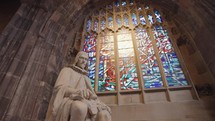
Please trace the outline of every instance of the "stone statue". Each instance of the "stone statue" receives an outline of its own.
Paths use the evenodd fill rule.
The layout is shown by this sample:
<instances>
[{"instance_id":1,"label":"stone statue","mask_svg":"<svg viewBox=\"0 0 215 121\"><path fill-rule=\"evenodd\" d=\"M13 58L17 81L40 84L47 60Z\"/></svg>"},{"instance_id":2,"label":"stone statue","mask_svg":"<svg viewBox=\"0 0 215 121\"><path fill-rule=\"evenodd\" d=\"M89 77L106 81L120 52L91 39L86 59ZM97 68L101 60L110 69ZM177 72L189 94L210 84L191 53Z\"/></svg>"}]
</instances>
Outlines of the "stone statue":
<instances>
[{"instance_id":1,"label":"stone statue","mask_svg":"<svg viewBox=\"0 0 215 121\"><path fill-rule=\"evenodd\" d=\"M64 67L61 71L59 75L55 84L51 100L50 99L49 107L47 112L45 121L111 121L111 117L110 114L111 112L109 107L107 106L97 98L97 96L91 86L91 84L89 78L87 77L88 73L87 71L88 67L87 61L88 59L88 54L82 51L81 51L76 56L74 64L70 67Z\"/></svg>"}]
</instances>

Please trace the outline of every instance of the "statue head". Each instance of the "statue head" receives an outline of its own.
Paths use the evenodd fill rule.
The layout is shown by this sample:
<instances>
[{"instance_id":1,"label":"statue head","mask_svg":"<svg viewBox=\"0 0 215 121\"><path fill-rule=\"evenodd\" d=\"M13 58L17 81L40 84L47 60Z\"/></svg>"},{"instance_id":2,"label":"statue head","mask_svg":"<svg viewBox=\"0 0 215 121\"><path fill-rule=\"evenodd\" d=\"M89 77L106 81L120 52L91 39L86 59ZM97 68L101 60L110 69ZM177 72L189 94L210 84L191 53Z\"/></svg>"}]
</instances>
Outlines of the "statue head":
<instances>
[{"instance_id":1,"label":"statue head","mask_svg":"<svg viewBox=\"0 0 215 121\"><path fill-rule=\"evenodd\" d=\"M82 51L78 52L78 54L76 56L75 60L73 64L73 66L76 66L87 71L88 71L88 54L86 52Z\"/></svg>"}]
</instances>

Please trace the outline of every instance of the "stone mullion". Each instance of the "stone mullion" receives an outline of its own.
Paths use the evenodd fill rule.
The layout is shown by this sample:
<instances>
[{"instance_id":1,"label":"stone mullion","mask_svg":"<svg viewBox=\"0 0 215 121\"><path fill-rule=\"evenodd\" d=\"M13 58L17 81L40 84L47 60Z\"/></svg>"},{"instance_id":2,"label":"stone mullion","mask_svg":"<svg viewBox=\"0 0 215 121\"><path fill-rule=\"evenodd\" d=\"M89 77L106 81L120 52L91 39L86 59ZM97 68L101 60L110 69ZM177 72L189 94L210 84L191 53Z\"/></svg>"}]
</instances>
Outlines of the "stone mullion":
<instances>
[{"instance_id":1,"label":"stone mullion","mask_svg":"<svg viewBox=\"0 0 215 121\"><path fill-rule=\"evenodd\" d=\"M119 64L118 50L117 35L116 31L115 33L114 31L114 46L115 60L115 66L116 70L115 68L116 74L116 78L115 82L116 80L116 85L117 97L118 105L120 105L120 96L121 98L120 91L121 90L120 87L121 89L120 82L120 74L119 69L120 71L118 64L119 66L118 62Z\"/></svg>"},{"instance_id":2,"label":"stone mullion","mask_svg":"<svg viewBox=\"0 0 215 121\"><path fill-rule=\"evenodd\" d=\"M117 13L113 12L113 21L114 35L113 33L114 39L114 50L115 62L115 66L116 76L115 74L116 78L115 82L116 84L117 98L117 104L119 105L121 104L120 97L121 97L120 92L121 89L119 88L121 88L120 83L120 74L119 69L120 71L118 64L119 66L118 62L119 64L118 48L117 37L116 28L117 30L116 24L117 26L116 21L116 14ZM115 7L114 6L113 11L115 11Z\"/></svg>"},{"instance_id":3,"label":"stone mullion","mask_svg":"<svg viewBox=\"0 0 215 121\"><path fill-rule=\"evenodd\" d=\"M157 59L160 72L162 80L164 87L165 88L168 88L168 86L164 70L163 69L162 61L161 61L158 48L156 46L156 41L154 37L153 30L151 27L153 27L150 23L148 19L148 17L144 20L146 20L146 24L148 28L148 32L147 32L149 36L151 41L152 41L153 49L155 53L156 59ZM167 89L166 89L167 99L169 101L171 101L170 94L169 90ZM144 11L147 16L147 12L145 11L150 11L151 9L150 7L150 10L148 10Z\"/></svg>"},{"instance_id":4,"label":"stone mullion","mask_svg":"<svg viewBox=\"0 0 215 121\"><path fill-rule=\"evenodd\" d=\"M134 46L133 49L135 54L136 66L138 77L138 85L141 90L142 94L143 103L145 103L145 97L144 86L144 82L142 73L140 59L139 61L140 55L138 49L137 43L138 39L137 41L136 38L134 30L133 29L131 33L132 35L132 41Z\"/></svg>"},{"instance_id":5,"label":"stone mullion","mask_svg":"<svg viewBox=\"0 0 215 121\"><path fill-rule=\"evenodd\" d=\"M167 96L168 101L171 101L170 94L169 90L167 89L168 87L168 83L167 82L165 73L163 68L164 68L162 64L162 61L161 61L158 48L156 46L156 41L154 37L154 35L151 28L148 29L148 30L150 38L151 42L152 40L153 50L154 48L156 58L158 62L159 68L163 83L164 87L168 90L166 90Z\"/></svg>"},{"instance_id":6,"label":"stone mullion","mask_svg":"<svg viewBox=\"0 0 215 121\"><path fill-rule=\"evenodd\" d=\"M100 57L99 59L100 55L100 41L101 37L102 36L98 35L96 41L96 67L95 65L96 70L95 75L96 73L94 83L94 88L96 92L98 92L98 88L99 76L98 78L99 72L99 67Z\"/></svg>"}]
</instances>

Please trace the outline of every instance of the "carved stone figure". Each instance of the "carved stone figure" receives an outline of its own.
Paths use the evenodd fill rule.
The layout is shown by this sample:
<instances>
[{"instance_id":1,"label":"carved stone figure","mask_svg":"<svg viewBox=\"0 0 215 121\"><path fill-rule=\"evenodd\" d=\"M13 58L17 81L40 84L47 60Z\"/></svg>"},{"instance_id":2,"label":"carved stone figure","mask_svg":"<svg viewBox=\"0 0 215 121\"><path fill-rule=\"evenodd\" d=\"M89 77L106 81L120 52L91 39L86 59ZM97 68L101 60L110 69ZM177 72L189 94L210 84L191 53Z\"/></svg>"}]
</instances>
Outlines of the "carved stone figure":
<instances>
[{"instance_id":1,"label":"carved stone figure","mask_svg":"<svg viewBox=\"0 0 215 121\"><path fill-rule=\"evenodd\" d=\"M64 67L61 71L59 75L55 84L51 100L50 99L49 107L47 112L45 121L111 121L110 110L110 108L100 101L91 86L90 80L87 76L88 72L87 71L88 67L87 62L88 58L88 54L82 51L81 51L76 56L74 64L70 67Z\"/></svg>"}]
</instances>

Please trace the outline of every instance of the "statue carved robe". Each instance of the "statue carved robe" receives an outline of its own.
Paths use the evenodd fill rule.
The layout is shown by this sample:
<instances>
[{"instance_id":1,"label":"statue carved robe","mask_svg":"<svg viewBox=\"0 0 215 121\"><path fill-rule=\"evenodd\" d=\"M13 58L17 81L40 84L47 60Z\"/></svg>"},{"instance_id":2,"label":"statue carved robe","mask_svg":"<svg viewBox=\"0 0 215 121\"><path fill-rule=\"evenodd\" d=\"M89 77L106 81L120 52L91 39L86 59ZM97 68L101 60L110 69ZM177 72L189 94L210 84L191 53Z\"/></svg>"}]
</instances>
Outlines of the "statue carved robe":
<instances>
[{"instance_id":1,"label":"statue carved robe","mask_svg":"<svg viewBox=\"0 0 215 121\"><path fill-rule=\"evenodd\" d=\"M84 105L83 104L87 106L87 114L85 118L84 116L85 121L111 121L110 110L110 108L100 101L97 97L94 91L91 86L90 80L89 79L86 75L88 74L87 73L84 69L80 68L75 64L74 63L72 67L64 67L61 71L59 75L55 84L51 100L50 101L45 121L78 121L78 119L73 119L75 118L74 117L80 118L76 115L80 115L78 110L82 110L82 107L74 111L75 106L73 106L73 105L78 103L82 105ZM80 95L80 90L87 90L88 94L87 93L88 97L87 98L85 94ZM83 110L85 110L85 107L83 107Z\"/></svg>"}]
</instances>

